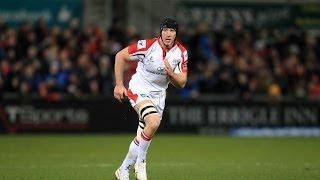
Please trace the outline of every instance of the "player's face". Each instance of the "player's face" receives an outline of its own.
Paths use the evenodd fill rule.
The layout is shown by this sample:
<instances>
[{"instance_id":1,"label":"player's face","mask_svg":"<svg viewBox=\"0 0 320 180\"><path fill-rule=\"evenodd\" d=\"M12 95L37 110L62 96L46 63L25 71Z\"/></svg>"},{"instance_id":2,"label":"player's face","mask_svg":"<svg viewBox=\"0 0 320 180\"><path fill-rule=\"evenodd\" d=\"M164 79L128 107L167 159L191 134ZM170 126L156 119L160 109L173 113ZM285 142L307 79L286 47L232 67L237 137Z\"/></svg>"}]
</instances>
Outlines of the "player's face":
<instances>
[{"instance_id":1,"label":"player's face","mask_svg":"<svg viewBox=\"0 0 320 180\"><path fill-rule=\"evenodd\" d=\"M172 46L174 43L176 36L176 31L174 29L170 28L163 28L163 30L161 32L162 42L163 40L164 45L168 47L172 47Z\"/></svg>"}]
</instances>

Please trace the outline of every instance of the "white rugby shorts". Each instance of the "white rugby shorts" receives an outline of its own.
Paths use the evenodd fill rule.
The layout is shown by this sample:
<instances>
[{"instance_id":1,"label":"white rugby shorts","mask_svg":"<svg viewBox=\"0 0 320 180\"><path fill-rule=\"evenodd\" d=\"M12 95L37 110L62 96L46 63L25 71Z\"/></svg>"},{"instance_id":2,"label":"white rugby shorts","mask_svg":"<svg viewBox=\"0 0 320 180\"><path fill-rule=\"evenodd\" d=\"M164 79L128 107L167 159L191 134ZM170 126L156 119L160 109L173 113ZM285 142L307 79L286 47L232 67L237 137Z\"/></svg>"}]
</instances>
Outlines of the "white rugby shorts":
<instances>
[{"instance_id":1,"label":"white rugby shorts","mask_svg":"<svg viewBox=\"0 0 320 180\"><path fill-rule=\"evenodd\" d=\"M166 92L164 91L141 91L133 89L128 89L128 97L130 101L132 107L134 107L141 102L147 100L151 100L154 105L156 108L159 114L161 119L162 119L162 117L165 105Z\"/></svg>"}]
</instances>

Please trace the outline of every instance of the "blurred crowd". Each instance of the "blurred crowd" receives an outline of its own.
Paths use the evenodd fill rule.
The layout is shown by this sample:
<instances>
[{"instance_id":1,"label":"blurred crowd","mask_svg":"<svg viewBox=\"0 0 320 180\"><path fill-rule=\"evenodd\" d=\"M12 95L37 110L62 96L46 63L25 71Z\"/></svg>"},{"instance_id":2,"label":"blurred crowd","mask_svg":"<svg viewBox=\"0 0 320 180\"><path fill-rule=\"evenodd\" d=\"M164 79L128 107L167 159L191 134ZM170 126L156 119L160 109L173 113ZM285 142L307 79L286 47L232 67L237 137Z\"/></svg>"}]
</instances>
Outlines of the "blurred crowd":
<instances>
[{"instance_id":1,"label":"blurred crowd","mask_svg":"<svg viewBox=\"0 0 320 180\"><path fill-rule=\"evenodd\" d=\"M71 20L69 27L64 28L56 26L49 28L43 19L39 19L36 23L24 22L18 27L9 27L4 22L0 22L0 88L2 92L14 92L23 95L37 94L45 98L58 98L62 95L70 95L74 96L110 94L113 90L113 60L114 56L129 40L125 38L130 36L129 34L125 35L114 26L107 31L98 26L90 26L83 29L78 19Z\"/></svg>"},{"instance_id":2,"label":"blurred crowd","mask_svg":"<svg viewBox=\"0 0 320 180\"><path fill-rule=\"evenodd\" d=\"M190 32L189 28L184 28L180 35L188 46L190 56L189 67L190 71L187 88L183 91L183 95L191 97L196 97L202 93L231 94L243 99L250 99L254 96L262 95L276 99L279 99L285 96L295 98L317 98L320 94L320 82L319 78L320 72L320 50L319 35L310 31L304 30L298 27L276 28L245 28L241 23L237 22L231 26L220 29L211 28L206 24L199 24L195 32Z\"/></svg>"},{"instance_id":3,"label":"blurred crowd","mask_svg":"<svg viewBox=\"0 0 320 180\"><path fill-rule=\"evenodd\" d=\"M278 98L289 96L300 98L315 98L320 95L320 44L318 35L296 27L280 28L246 28L240 23L236 23L232 26L221 29L215 29L204 23L200 23L195 29L181 26L178 36L180 41L186 46L189 52L189 65L188 82L185 88L181 90L169 89L170 93L177 93L186 98L196 98L202 94L231 94L243 99L249 99L256 95L263 95ZM11 27L0 21L0 92L16 93L23 95L35 94L45 98L58 99L63 95L69 95L79 97L85 95L95 96L102 95L112 95L114 83L113 72L114 56L119 50L140 38L151 38L140 36L138 32L132 27L125 29L115 22L108 30L94 25L82 28L78 19L72 19L68 27L48 26L42 18L33 23L27 21L22 23L19 27ZM130 63L127 69L127 75L133 74L136 64Z\"/></svg>"}]
</instances>

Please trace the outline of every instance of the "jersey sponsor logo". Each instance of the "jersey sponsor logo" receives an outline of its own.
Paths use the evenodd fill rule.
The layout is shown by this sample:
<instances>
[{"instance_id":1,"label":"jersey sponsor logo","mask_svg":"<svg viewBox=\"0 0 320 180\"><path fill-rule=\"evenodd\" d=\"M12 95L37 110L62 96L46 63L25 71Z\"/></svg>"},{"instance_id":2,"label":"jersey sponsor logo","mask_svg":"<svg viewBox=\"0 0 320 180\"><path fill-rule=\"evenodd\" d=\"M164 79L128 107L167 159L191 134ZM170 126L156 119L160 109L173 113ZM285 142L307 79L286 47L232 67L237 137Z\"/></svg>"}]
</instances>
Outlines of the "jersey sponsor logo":
<instances>
[{"instance_id":1,"label":"jersey sponsor logo","mask_svg":"<svg viewBox=\"0 0 320 180\"><path fill-rule=\"evenodd\" d=\"M160 72L164 72L164 67L159 67L156 69Z\"/></svg>"},{"instance_id":2,"label":"jersey sponsor logo","mask_svg":"<svg viewBox=\"0 0 320 180\"><path fill-rule=\"evenodd\" d=\"M150 97L146 94L140 94L141 97L145 98L145 97L149 98Z\"/></svg>"},{"instance_id":3,"label":"jersey sponsor logo","mask_svg":"<svg viewBox=\"0 0 320 180\"><path fill-rule=\"evenodd\" d=\"M139 40L137 44L137 47L138 51L140 49L146 48L146 40Z\"/></svg>"},{"instance_id":4,"label":"jersey sponsor logo","mask_svg":"<svg viewBox=\"0 0 320 180\"><path fill-rule=\"evenodd\" d=\"M164 67L160 67L156 68L156 70L152 70L146 69L147 72L158 75L166 75L166 73Z\"/></svg>"},{"instance_id":5,"label":"jersey sponsor logo","mask_svg":"<svg viewBox=\"0 0 320 180\"><path fill-rule=\"evenodd\" d=\"M166 73L162 72L155 72L150 70L146 70L147 72L157 75L166 75Z\"/></svg>"}]
</instances>

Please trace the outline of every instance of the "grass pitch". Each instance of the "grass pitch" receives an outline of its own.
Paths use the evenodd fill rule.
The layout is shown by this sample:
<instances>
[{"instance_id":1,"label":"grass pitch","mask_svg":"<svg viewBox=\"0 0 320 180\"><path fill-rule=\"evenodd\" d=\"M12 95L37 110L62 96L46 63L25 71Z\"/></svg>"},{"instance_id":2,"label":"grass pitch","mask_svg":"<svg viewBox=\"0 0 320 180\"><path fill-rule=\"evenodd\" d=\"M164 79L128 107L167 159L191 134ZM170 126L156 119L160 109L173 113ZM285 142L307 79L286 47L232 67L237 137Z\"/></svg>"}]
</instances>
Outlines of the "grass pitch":
<instances>
[{"instance_id":1,"label":"grass pitch","mask_svg":"<svg viewBox=\"0 0 320 180\"><path fill-rule=\"evenodd\" d=\"M148 158L148 175L150 180L204 180L219 179L226 180L273 179L277 180L294 179L320 179L320 138L242 138L187 135L169 135L159 134L154 139L150 147ZM133 135L8 135L1 135L0 140L0 180L14 179L33 180L42 179L46 180L73 179L77 180L112 179L114 172L124 158Z\"/></svg>"}]
</instances>

